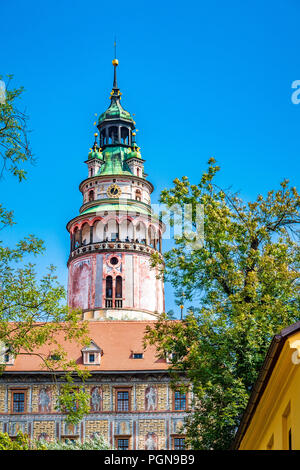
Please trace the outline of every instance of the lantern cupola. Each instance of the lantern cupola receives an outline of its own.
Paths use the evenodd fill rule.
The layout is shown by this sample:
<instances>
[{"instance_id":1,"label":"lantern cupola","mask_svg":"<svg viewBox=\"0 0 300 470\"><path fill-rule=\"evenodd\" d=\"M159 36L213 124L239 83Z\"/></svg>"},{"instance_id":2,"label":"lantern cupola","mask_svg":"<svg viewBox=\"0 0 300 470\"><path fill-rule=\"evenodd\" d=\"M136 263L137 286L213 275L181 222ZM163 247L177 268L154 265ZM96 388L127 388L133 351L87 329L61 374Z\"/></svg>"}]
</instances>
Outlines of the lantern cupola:
<instances>
[{"instance_id":1,"label":"lantern cupola","mask_svg":"<svg viewBox=\"0 0 300 470\"><path fill-rule=\"evenodd\" d=\"M123 108L120 102L121 100L121 93L117 83L117 72L118 60L114 59L112 62L114 67L114 74L113 87L110 96L111 103L107 110L99 116L98 127L100 135L100 145L103 149L109 146L131 147L134 141L133 135L135 127L135 123L133 118L130 113Z\"/></svg>"}]
</instances>

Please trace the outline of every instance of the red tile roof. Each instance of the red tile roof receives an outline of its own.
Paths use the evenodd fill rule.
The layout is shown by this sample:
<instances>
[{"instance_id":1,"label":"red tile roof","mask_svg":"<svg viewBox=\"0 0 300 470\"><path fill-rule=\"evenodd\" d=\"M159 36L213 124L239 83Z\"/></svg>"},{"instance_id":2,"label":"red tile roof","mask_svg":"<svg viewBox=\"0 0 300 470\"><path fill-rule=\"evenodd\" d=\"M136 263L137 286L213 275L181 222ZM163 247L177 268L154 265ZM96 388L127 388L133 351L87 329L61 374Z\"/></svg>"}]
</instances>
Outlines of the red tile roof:
<instances>
[{"instance_id":1,"label":"red tile roof","mask_svg":"<svg viewBox=\"0 0 300 470\"><path fill-rule=\"evenodd\" d=\"M155 323L148 321L102 321L92 322L89 322L89 336L103 351L100 365L83 365L81 350L84 347L74 342L65 342L62 334L60 335L62 339L61 343L68 354L68 359L76 360L80 368L87 368L90 372L95 371L123 371L164 370L168 369L168 365L165 360L156 356L156 348L152 346L148 346L144 352L143 347L143 340L146 326ZM5 372L47 371L43 365L41 358L35 355L18 355L13 366L6 366ZM55 347L43 346L38 352L48 356ZM132 353L143 353L143 359L132 359Z\"/></svg>"}]
</instances>

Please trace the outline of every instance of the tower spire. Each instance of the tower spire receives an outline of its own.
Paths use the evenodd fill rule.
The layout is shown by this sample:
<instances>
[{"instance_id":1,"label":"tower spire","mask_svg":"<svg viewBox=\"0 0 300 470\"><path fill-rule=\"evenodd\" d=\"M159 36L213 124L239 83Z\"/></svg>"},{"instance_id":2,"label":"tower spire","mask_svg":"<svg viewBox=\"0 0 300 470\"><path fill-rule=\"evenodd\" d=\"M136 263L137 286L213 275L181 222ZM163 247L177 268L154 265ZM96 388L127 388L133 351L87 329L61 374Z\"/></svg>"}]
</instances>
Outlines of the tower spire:
<instances>
[{"instance_id":1,"label":"tower spire","mask_svg":"<svg viewBox=\"0 0 300 470\"><path fill-rule=\"evenodd\" d=\"M115 37L114 46L114 58L112 62L112 63L114 67L114 77L113 86L113 90L118 90L117 79L117 74L116 70L118 65L118 59L116 57L116 39Z\"/></svg>"}]
</instances>

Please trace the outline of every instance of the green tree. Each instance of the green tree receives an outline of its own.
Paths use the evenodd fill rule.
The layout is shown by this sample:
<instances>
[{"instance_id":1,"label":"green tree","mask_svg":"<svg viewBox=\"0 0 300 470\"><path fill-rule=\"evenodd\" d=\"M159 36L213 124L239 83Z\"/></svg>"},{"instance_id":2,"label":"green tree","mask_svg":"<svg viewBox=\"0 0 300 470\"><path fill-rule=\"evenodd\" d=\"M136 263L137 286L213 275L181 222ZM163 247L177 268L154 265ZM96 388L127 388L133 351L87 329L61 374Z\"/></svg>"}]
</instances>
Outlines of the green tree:
<instances>
[{"instance_id":1,"label":"green tree","mask_svg":"<svg viewBox=\"0 0 300 470\"><path fill-rule=\"evenodd\" d=\"M13 77L11 74L4 77L0 75L0 79L5 85L5 91L1 86L0 105L0 156L2 159L2 165L1 176L6 170L16 176L20 182L26 178L26 172L23 166L25 162L33 163L34 159L30 146L28 136L28 117L25 112L21 111L18 105L21 101L18 101L24 91L23 87L15 88L9 88Z\"/></svg>"},{"instance_id":2,"label":"green tree","mask_svg":"<svg viewBox=\"0 0 300 470\"><path fill-rule=\"evenodd\" d=\"M16 435L15 439L11 439L7 433L0 433L0 450L29 450L29 445L28 436L20 431Z\"/></svg>"},{"instance_id":3,"label":"green tree","mask_svg":"<svg viewBox=\"0 0 300 470\"><path fill-rule=\"evenodd\" d=\"M40 278L36 272L35 265L27 261L28 257L40 255L46 250L43 241L33 235L29 235L13 246L7 246L0 240L0 372L5 369L5 355L17 356L24 355L34 355L40 358L42 367L52 372L55 381L55 370L63 370L65 374L65 380L61 387L61 393L58 404L67 402L74 374L84 382L88 372L79 370L76 362L68 359L62 343L75 340L78 344L88 344L89 340L87 336L87 323L79 321L80 312L70 310L66 305L66 293L64 288L58 283L54 266L50 266L47 274ZM33 161L32 154L29 146L27 125L28 117L18 110L17 103L21 97L23 89L8 89L12 76L9 76L5 99L0 99L0 155L3 160L3 171L11 172L20 182L26 179L26 172L24 168L24 163ZM87 409L87 399L82 394L82 386L76 392L80 401L78 408L63 406L68 413L67 419L73 422L80 420ZM0 230L14 225L13 212L6 210L0 203ZM50 350L50 354L41 352L46 349Z\"/></svg>"},{"instance_id":4,"label":"green tree","mask_svg":"<svg viewBox=\"0 0 300 470\"><path fill-rule=\"evenodd\" d=\"M175 180L172 189L162 191L161 201L168 206L192 204L194 221L196 204L202 204L204 208L204 246L193 249L184 232L175 242L175 247L165 254L165 268L164 275L174 286L179 298L184 290L186 302L197 304L190 307L183 321L173 322L163 315L154 328L148 328L146 341L157 345L160 354L174 354L170 368L175 383L179 381L179 372L185 372L191 384L195 400L195 412L189 414L186 425L188 441L193 449L229 449L242 413L247 403L252 386L256 378L272 336L285 327L299 320L299 251L297 225L300 221L299 211L300 199L296 189L290 186L288 181L283 181L277 191L269 191L265 197L259 194L254 202L244 202L239 195L224 191L215 184L215 176L219 169L214 159L210 159L208 168L197 185L191 184L187 177ZM160 264L160 259L154 257L153 264Z\"/></svg>"},{"instance_id":5,"label":"green tree","mask_svg":"<svg viewBox=\"0 0 300 470\"><path fill-rule=\"evenodd\" d=\"M86 439L83 443L77 440L75 441L69 440L65 442L58 441L49 443L44 441L39 441L34 444L34 449L39 450L107 450L111 449L109 445L102 435L96 435L92 438Z\"/></svg>"}]
</instances>

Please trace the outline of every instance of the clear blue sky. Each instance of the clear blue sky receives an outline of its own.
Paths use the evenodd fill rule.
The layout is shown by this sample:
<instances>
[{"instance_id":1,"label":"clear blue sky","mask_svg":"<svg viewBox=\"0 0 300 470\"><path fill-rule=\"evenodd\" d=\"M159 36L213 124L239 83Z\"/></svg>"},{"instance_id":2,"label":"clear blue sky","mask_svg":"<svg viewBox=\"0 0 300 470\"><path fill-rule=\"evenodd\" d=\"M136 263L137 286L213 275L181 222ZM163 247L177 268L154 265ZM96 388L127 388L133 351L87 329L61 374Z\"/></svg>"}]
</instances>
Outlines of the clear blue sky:
<instances>
[{"instance_id":1,"label":"clear blue sky","mask_svg":"<svg viewBox=\"0 0 300 470\"><path fill-rule=\"evenodd\" d=\"M119 64L119 85L123 94L122 105L136 116L139 144L146 162L146 170L156 189L152 200L157 201L160 190L171 185L174 178L188 175L194 183L198 181L209 157L214 155L222 168L218 184L240 190L244 198L252 198L278 185L283 178L289 178L296 186L299 180L300 130L300 106L291 103L291 83L300 78L299 29L300 8L298 0L246 1L234 0L184 1L88 1L63 0L59 1L14 0L1 3L1 74L14 73L16 86L23 85L26 90L22 105L30 116L31 142L37 161L36 166L29 169L29 180L21 185L8 175L0 182L2 203L15 210L17 226L1 233L3 239L13 242L27 233L34 233L46 241L47 253L37 264L41 273L50 262L56 265L61 282L66 283L69 240L65 227L68 220L77 215L82 200L77 186L87 173L83 163L93 140L94 113L100 113L108 107L112 78L113 41L116 33ZM171 287L166 286L167 310L174 307Z\"/></svg>"}]
</instances>

